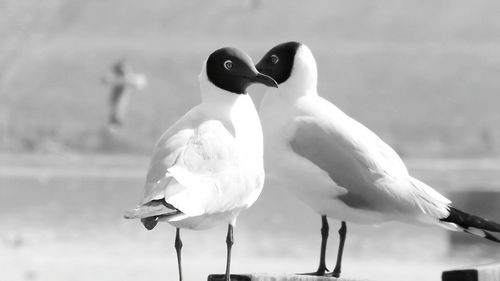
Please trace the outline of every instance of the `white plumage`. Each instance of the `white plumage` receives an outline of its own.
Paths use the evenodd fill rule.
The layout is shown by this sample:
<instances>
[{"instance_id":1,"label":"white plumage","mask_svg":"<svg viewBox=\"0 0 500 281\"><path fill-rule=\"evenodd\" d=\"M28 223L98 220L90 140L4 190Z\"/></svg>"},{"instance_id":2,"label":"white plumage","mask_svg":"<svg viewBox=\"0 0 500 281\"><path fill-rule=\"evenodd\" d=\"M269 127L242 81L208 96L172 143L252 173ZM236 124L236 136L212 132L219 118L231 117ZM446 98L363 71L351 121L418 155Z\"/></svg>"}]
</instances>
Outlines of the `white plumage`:
<instances>
[{"instance_id":1,"label":"white plumage","mask_svg":"<svg viewBox=\"0 0 500 281\"><path fill-rule=\"evenodd\" d=\"M157 200L163 200L182 213L169 216L159 217L160 221L167 221L178 228L203 229L225 221L234 225L237 215L243 210L251 206L258 197L262 189L264 178L263 163L262 132L258 116L250 96L230 94L208 82L205 67L200 74L200 81L202 93L202 103L189 111L161 136L155 147L146 180L144 197L137 208L126 216L134 218L140 209L149 208L148 204Z\"/></svg>"},{"instance_id":2,"label":"white plumage","mask_svg":"<svg viewBox=\"0 0 500 281\"><path fill-rule=\"evenodd\" d=\"M410 176L404 164L396 152L365 126L351 118L331 103L319 96L316 91L316 66L312 55L306 46L302 45L297 51L293 74L286 83L281 84L279 89L269 89L264 97L260 107L260 113L265 139L265 160L269 186L283 186L292 190L317 212L337 219L360 223L378 223L391 220L438 223L438 219L445 217L449 214L447 207L450 201L423 183ZM427 215L433 216L434 220L427 220ZM307 72L306 76L300 74Z\"/></svg>"},{"instance_id":3,"label":"white plumage","mask_svg":"<svg viewBox=\"0 0 500 281\"><path fill-rule=\"evenodd\" d=\"M160 138L155 147L146 180L144 197L136 208L126 213L124 217L132 219L139 218L147 229L153 229L159 221L165 221L177 227L175 245L179 269L179 279L182 281L180 228L197 229L205 229L220 223L228 223L227 241L226 280L230 281L230 272L231 250L233 243L233 227L240 212L250 207L261 193L264 181L263 152L263 137L259 118L252 100L245 90L251 83L262 83L271 87L277 87L276 82L271 78L258 72L249 56L240 50L233 48L222 48L213 52L205 62L199 77L202 102L187 113L166 131Z\"/></svg>"},{"instance_id":4,"label":"white plumage","mask_svg":"<svg viewBox=\"0 0 500 281\"><path fill-rule=\"evenodd\" d=\"M500 225L455 209L450 206L451 202L432 188L410 175L402 160L393 149L362 124L351 118L331 103L317 94L317 68L315 59L307 46L297 42L288 42L272 47L256 66L258 70L275 78L279 85L279 89L269 89L261 102L259 113L263 127L265 148L266 186L280 186L290 190L322 216L322 249L319 269L313 275L325 275L326 269L324 258L328 233L328 223L326 217L336 218L342 221L341 234L337 264L331 275L337 278L340 274L340 266L346 230L345 221L367 224L377 224L389 221L397 221L415 224L437 225L455 231L464 231L498 242L500 241L484 230L500 231Z\"/></svg>"}]
</instances>

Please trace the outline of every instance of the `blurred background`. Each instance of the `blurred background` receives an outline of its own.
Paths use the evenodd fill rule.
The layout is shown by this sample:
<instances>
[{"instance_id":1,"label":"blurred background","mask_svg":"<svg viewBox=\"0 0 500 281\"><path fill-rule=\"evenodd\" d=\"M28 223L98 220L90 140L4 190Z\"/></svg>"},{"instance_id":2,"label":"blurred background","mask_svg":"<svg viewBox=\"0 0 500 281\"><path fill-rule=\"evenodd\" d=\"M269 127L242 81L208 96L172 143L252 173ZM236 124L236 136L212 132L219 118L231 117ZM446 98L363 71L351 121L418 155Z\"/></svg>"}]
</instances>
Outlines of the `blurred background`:
<instances>
[{"instance_id":1,"label":"blurred background","mask_svg":"<svg viewBox=\"0 0 500 281\"><path fill-rule=\"evenodd\" d=\"M139 222L122 220L123 212L138 203L152 147L163 131L200 100L197 76L204 60L213 50L225 46L235 46L247 51L256 62L272 45L291 40L302 41L313 50L319 69L319 93L374 131L404 157L410 172L453 199L459 207L500 221L500 115L499 111L500 71L500 3L496 1L439 0L435 1L375 1L363 0L337 1L257 0L223 1L45 0L0 0L0 269L0 280L177 280L176 260L173 245L175 229L166 224L147 232ZM439 280L441 271L456 267L495 261L500 258L498 245L462 235L451 235L439 229L427 229L393 223L378 227L350 226L345 250L344 277L374 280ZM319 253L320 218L294 197L279 188L267 187L255 206L241 216L235 234L233 272L302 272L315 270ZM205 232L183 231L185 280L205 280L207 273L223 272L225 264L225 225ZM110 126L110 94L121 85L114 70L118 61L126 61L132 76L141 77L142 85L127 87L119 126ZM336 229L340 224L332 220L327 262L333 270L337 245ZM266 88L253 85L249 92L258 104Z\"/></svg>"}]
</instances>

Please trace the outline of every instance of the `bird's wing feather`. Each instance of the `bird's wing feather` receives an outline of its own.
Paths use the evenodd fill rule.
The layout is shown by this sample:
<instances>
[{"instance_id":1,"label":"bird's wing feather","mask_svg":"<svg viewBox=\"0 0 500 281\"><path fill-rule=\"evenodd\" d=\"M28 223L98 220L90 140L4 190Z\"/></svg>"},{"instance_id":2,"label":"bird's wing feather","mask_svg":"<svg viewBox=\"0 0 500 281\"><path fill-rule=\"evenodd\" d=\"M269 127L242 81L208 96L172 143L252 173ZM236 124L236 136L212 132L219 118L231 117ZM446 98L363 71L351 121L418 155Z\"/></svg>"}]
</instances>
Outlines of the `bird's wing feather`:
<instances>
[{"instance_id":1,"label":"bird's wing feather","mask_svg":"<svg viewBox=\"0 0 500 281\"><path fill-rule=\"evenodd\" d=\"M172 176L176 184L171 185L176 191L166 190L165 197L165 201L177 208L188 215L193 216L208 212L215 211L211 208L218 208L220 212L226 207L224 201L230 197L229 191L224 188L228 180L234 184L238 185L237 181L243 179L239 176L240 166L240 155L239 148L235 139L220 121L208 121L199 126L191 137L174 165L168 169L168 174Z\"/></svg>"},{"instance_id":2,"label":"bird's wing feather","mask_svg":"<svg viewBox=\"0 0 500 281\"><path fill-rule=\"evenodd\" d=\"M372 132L361 124L349 117L325 100L316 100L316 104L305 106L303 113L294 119L295 132L290 141L290 146L294 152L312 162L317 166L328 173L335 183L347 189L348 193L338 198L351 207L384 212L413 212L417 209L424 213L433 215L437 217L445 214L447 210L445 205L448 200L431 188L409 176L407 169L397 153Z\"/></svg>"},{"instance_id":3,"label":"bird's wing feather","mask_svg":"<svg viewBox=\"0 0 500 281\"><path fill-rule=\"evenodd\" d=\"M171 177L166 177L167 169L174 165L175 162L193 134L195 128L199 122L199 118L200 112L199 107L195 107L187 113L162 134L155 146L150 163L146 178L145 189L145 193L141 204L145 204L151 201L156 200L163 199L166 188L171 181Z\"/></svg>"},{"instance_id":4,"label":"bird's wing feather","mask_svg":"<svg viewBox=\"0 0 500 281\"><path fill-rule=\"evenodd\" d=\"M235 138L221 121L212 120L204 121L192 121L191 125L180 123L175 125L164 134L156 146L147 177L145 196L141 204L146 204L151 201L164 199L167 203L189 216L199 215L207 211L220 197L220 188L226 177L234 176L238 168L239 152Z\"/></svg>"},{"instance_id":5,"label":"bird's wing feather","mask_svg":"<svg viewBox=\"0 0 500 281\"><path fill-rule=\"evenodd\" d=\"M154 200L146 204L137 206L136 208L128 211L123 216L128 219L140 219L155 216L169 215L170 216L176 215L181 213L181 212L172 207L165 203L160 200Z\"/></svg>"}]
</instances>

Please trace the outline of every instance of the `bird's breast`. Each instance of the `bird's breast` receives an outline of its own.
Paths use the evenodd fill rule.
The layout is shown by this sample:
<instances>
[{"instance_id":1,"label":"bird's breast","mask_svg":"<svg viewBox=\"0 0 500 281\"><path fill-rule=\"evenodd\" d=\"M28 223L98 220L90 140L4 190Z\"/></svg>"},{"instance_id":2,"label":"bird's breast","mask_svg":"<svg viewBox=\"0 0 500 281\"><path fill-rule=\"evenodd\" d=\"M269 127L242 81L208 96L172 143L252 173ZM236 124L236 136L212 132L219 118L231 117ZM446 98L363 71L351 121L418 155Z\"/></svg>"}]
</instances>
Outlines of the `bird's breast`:
<instances>
[{"instance_id":1,"label":"bird's breast","mask_svg":"<svg viewBox=\"0 0 500 281\"><path fill-rule=\"evenodd\" d=\"M252 165L263 165L263 134L260 119L251 98L247 95L243 95L234 105L230 113L230 120L234 127L235 131L235 137L246 160L251 162Z\"/></svg>"}]
</instances>

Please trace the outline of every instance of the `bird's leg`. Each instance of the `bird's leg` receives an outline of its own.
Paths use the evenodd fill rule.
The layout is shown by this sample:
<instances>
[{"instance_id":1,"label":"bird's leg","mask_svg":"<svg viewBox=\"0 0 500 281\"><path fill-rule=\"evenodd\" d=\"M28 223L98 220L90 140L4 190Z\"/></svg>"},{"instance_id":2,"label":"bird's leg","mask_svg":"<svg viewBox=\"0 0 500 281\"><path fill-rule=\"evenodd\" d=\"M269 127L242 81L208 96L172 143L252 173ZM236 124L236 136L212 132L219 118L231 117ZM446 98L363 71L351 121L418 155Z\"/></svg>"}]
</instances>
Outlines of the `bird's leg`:
<instances>
[{"instance_id":1,"label":"bird's leg","mask_svg":"<svg viewBox=\"0 0 500 281\"><path fill-rule=\"evenodd\" d=\"M233 231L233 227L230 223L228 226L228 230L226 239L227 251L227 256L226 271L225 276L226 274L226 281L230 281L230 272L231 254L231 250L233 243L234 245Z\"/></svg>"},{"instance_id":2,"label":"bird's leg","mask_svg":"<svg viewBox=\"0 0 500 281\"><path fill-rule=\"evenodd\" d=\"M317 270L317 276L320 276L325 274L328 270L325 259L326 254L327 242L329 234L329 226L328 221L326 215L321 215L322 222L321 235L322 239L321 244L320 259L319 266Z\"/></svg>"},{"instance_id":3,"label":"bird's leg","mask_svg":"<svg viewBox=\"0 0 500 281\"><path fill-rule=\"evenodd\" d=\"M301 273L300 275L322 276L324 276L328 269L326 266L325 256L326 256L327 241L329 234L329 226L328 221L326 215L322 215L321 218L322 222L321 233L322 240L321 242L320 259L318 268L316 272L306 273Z\"/></svg>"},{"instance_id":4,"label":"bird's leg","mask_svg":"<svg viewBox=\"0 0 500 281\"><path fill-rule=\"evenodd\" d=\"M182 281L183 279L182 271L181 258L181 250L183 245L181 240L180 237L180 229L178 228L176 228L175 246L176 251L177 255L178 267L179 277L179 281Z\"/></svg>"},{"instance_id":5,"label":"bird's leg","mask_svg":"<svg viewBox=\"0 0 500 281\"><path fill-rule=\"evenodd\" d=\"M347 230L346 223L345 221L341 221L341 226L338 232L339 234L339 243L337 259L335 268L331 275L334 277L340 277L341 270L341 266L343 253L344 245L346 237Z\"/></svg>"}]
</instances>

